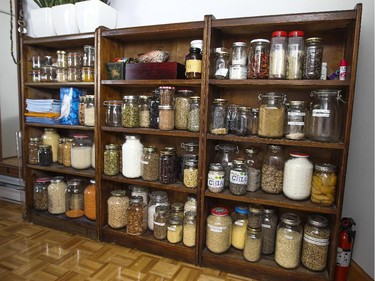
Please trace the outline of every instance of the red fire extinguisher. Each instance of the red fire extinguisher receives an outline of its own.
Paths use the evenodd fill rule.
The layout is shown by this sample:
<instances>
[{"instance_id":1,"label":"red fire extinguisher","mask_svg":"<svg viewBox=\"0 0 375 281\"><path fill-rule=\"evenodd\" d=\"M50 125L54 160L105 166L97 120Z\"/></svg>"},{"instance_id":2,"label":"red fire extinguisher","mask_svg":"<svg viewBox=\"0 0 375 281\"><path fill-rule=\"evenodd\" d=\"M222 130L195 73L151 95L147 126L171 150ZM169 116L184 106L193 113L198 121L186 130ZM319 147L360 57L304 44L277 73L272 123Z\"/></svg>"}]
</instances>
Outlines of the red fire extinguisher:
<instances>
[{"instance_id":1,"label":"red fire extinguisher","mask_svg":"<svg viewBox=\"0 0 375 281\"><path fill-rule=\"evenodd\" d=\"M353 231L352 226L357 225L352 218L342 218L341 222L341 226L338 245L337 250L336 262L335 273L335 281L346 281L347 279L349 267L351 259L352 250L354 242L355 235L355 231Z\"/></svg>"}]
</instances>

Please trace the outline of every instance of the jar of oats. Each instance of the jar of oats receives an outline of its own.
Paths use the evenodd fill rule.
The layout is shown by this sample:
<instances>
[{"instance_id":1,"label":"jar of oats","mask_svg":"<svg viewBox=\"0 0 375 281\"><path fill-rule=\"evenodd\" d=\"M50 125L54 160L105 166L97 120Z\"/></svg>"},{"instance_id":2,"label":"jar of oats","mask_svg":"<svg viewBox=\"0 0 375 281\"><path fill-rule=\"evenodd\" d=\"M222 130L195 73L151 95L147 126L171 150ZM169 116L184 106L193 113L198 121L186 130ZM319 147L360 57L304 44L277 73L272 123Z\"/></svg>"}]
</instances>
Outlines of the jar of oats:
<instances>
[{"instance_id":1,"label":"jar of oats","mask_svg":"<svg viewBox=\"0 0 375 281\"><path fill-rule=\"evenodd\" d=\"M129 206L129 199L126 195L126 191L124 190L115 190L111 192L111 195L107 201L108 207L108 225L111 227L116 229L125 227L127 224L127 210Z\"/></svg>"},{"instance_id":2,"label":"jar of oats","mask_svg":"<svg viewBox=\"0 0 375 281\"><path fill-rule=\"evenodd\" d=\"M206 241L206 245L209 250L214 253L219 254L226 252L230 248L231 244L232 220L228 213L229 213L228 209L221 207L216 207L211 209L211 213L207 218Z\"/></svg>"}]
</instances>

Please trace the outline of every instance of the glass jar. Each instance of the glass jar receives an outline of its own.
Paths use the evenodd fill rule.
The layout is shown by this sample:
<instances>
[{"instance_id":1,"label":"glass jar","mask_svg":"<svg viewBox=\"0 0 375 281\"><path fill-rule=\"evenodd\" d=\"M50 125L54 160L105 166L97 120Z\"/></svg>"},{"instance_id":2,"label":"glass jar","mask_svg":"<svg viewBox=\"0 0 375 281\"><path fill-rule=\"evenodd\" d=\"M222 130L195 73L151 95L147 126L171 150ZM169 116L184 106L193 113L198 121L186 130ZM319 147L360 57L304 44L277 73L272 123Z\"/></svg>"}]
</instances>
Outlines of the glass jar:
<instances>
[{"instance_id":1,"label":"glass jar","mask_svg":"<svg viewBox=\"0 0 375 281\"><path fill-rule=\"evenodd\" d=\"M252 115L251 128L251 132L253 135L257 135L258 134L259 120L259 108L252 108Z\"/></svg>"},{"instance_id":2,"label":"glass jar","mask_svg":"<svg viewBox=\"0 0 375 281\"><path fill-rule=\"evenodd\" d=\"M166 105L160 105L159 108L159 129L162 130L173 130L174 128L174 110L172 106Z\"/></svg>"},{"instance_id":3,"label":"glass jar","mask_svg":"<svg viewBox=\"0 0 375 281\"><path fill-rule=\"evenodd\" d=\"M265 39L255 39L250 42L251 46L249 60L249 70L248 77L251 79L267 79L269 74L269 63L270 45L270 41Z\"/></svg>"},{"instance_id":4,"label":"glass jar","mask_svg":"<svg viewBox=\"0 0 375 281\"><path fill-rule=\"evenodd\" d=\"M188 195L186 201L184 205L184 214L185 216L187 212L191 212L196 213L197 211L197 204L196 195L192 194L193 195Z\"/></svg>"},{"instance_id":5,"label":"glass jar","mask_svg":"<svg viewBox=\"0 0 375 281\"><path fill-rule=\"evenodd\" d=\"M268 145L266 153L263 160L262 167L262 173L261 186L262 190L268 193L277 194L281 193L283 188L283 182L284 162L282 150L282 146L272 145Z\"/></svg>"},{"instance_id":6,"label":"glass jar","mask_svg":"<svg viewBox=\"0 0 375 281\"><path fill-rule=\"evenodd\" d=\"M63 146L63 165L66 167L70 167L71 165L71 151L73 140L73 138L65 138L65 142Z\"/></svg>"},{"instance_id":7,"label":"glass jar","mask_svg":"<svg viewBox=\"0 0 375 281\"><path fill-rule=\"evenodd\" d=\"M150 195L150 200L148 206L148 217L147 215L148 220L147 225L149 229L153 231L154 229L154 220L155 208L158 206L167 206L169 209L168 195L166 192L162 191L152 191Z\"/></svg>"},{"instance_id":8,"label":"glass jar","mask_svg":"<svg viewBox=\"0 0 375 281\"><path fill-rule=\"evenodd\" d=\"M58 158L57 162L60 164L64 163L63 162L63 147L65 143L65 138L61 138L59 139L58 150Z\"/></svg>"},{"instance_id":9,"label":"glass jar","mask_svg":"<svg viewBox=\"0 0 375 281\"><path fill-rule=\"evenodd\" d=\"M185 63L186 71L185 75L187 79L201 79L202 67L202 57L201 50L198 48L194 48L194 47L189 49L189 53L186 57Z\"/></svg>"},{"instance_id":10,"label":"glass jar","mask_svg":"<svg viewBox=\"0 0 375 281\"><path fill-rule=\"evenodd\" d=\"M36 69L31 71L32 82L36 83L41 82L41 71L40 69Z\"/></svg>"},{"instance_id":11,"label":"glass jar","mask_svg":"<svg viewBox=\"0 0 375 281\"><path fill-rule=\"evenodd\" d=\"M217 79L228 79L229 77L229 50L225 48L216 48L213 50L215 56L213 64L215 67L214 74L214 78Z\"/></svg>"},{"instance_id":12,"label":"glass jar","mask_svg":"<svg viewBox=\"0 0 375 281\"><path fill-rule=\"evenodd\" d=\"M181 156L180 154L182 161L181 159L180 174L180 180L183 181L183 178L184 168L187 161L194 160L198 161L199 147L198 143L181 143Z\"/></svg>"},{"instance_id":13,"label":"glass jar","mask_svg":"<svg viewBox=\"0 0 375 281\"><path fill-rule=\"evenodd\" d=\"M174 105L174 99L175 91L175 87L169 86L161 86L159 87L160 99L160 106L169 106L173 107Z\"/></svg>"},{"instance_id":14,"label":"glass jar","mask_svg":"<svg viewBox=\"0 0 375 281\"><path fill-rule=\"evenodd\" d=\"M190 97L189 102L190 103L188 115L188 131L197 132L199 132L200 128L200 97L198 96L192 96L194 97Z\"/></svg>"},{"instance_id":15,"label":"glass jar","mask_svg":"<svg viewBox=\"0 0 375 281\"><path fill-rule=\"evenodd\" d=\"M341 100L340 90L328 89L320 90L314 91L310 94L313 98L313 101L307 113L306 124L306 137L311 140L317 141L328 142L339 142L342 122L340 99Z\"/></svg>"},{"instance_id":16,"label":"glass jar","mask_svg":"<svg viewBox=\"0 0 375 281\"><path fill-rule=\"evenodd\" d=\"M105 145L104 156L104 174L109 176L113 176L118 174L119 172L119 146L116 144L107 144L109 145Z\"/></svg>"},{"instance_id":17,"label":"glass jar","mask_svg":"<svg viewBox=\"0 0 375 281\"><path fill-rule=\"evenodd\" d=\"M71 151L71 166L76 169L87 169L91 167L92 165L91 159L92 149L92 141L89 137L88 135L84 135L78 134L73 136L73 139Z\"/></svg>"},{"instance_id":18,"label":"glass jar","mask_svg":"<svg viewBox=\"0 0 375 281\"><path fill-rule=\"evenodd\" d=\"M149 193L148 188L144 186L140 186L132 185L131 187L130 185L131 192L131 196L141 196L143 198L143 202L147 205L148 205L148 201Z\"/></svg>"},{"instance_id":19,"label":"glass jar","mask_svg":"<svg viewBox=\"0 0 375 281\"><path fill-rule=\"evenodd\" d=\"M52 150L51 145L40 144L38 150L38 161L40 166L48 166L52 165L53 161L52 160Z\"/></svg>"},{"instance_id":20,"label":"glass jar","mask_svg":"<svg viewBox=\"0 0 375 281\"><path fill-rule=\"evenodd\" d=\"M130 178L137 178L141 176L141 161L143 149L143 145L140 141L140 137L136 135L125 135L125 141L122 147L122 173L125 177Z\"/></svg>"},{"instance_id":21,"label":"glass jar","mask_svg":"<svg viewBox=\"0 0 375 281\"><path fill-rule=\"evenodd\" d=\"M36 179L35 184L33 190L33 204L35 209L38 210L43 211L48 210L48 186L50 182L50 178L40 178Z\"/></svg>"},{"instance_id":22,"label":"glass jar","mask_svg":"<svg viewBox=\"0 0 375 281\"><path fill-rule=\"evenodd\" d=\"M248 219L248 226L252 228L261 228L262 219L263 211L263 207L260 205L254 204L250 204L248 210L249 210Z\"/></svg>"},{"instance_id":23,"label":"glass jar","mask_svg":"<svg viewBox=\"0 0 375 281\"><path fill-rule=\"evenodd\" d=\"M68 67L67 63L67 59L66 52L62 50L57 50L57 61L56 61L58 69L59 68L66 68Z\"/></svg>"},{"instance_id":24,"label":"glass jar","mask_svg":"<svg viewBox=\"0 0 375 281\"><path fill-rule=\"evenodd\" d=\"M31 60L32 65L32 69L40 69L43 64L41 61L41 59L42 61L41 56L32 56L30 60Z\"/></svg>"},{"instance_id":25,"label":"glass jar","mask_svg":"<svg viewBox=\"0 0 375 281\"><path fill-rule=\"evenodd\" d=\"M186 212L184 217L183 232L183 244L188 247L194 247L196 244L196 212L192 211L187 211L189 212Z\"/></svg>"},{"instance_id":26,"label":"glass jar","mask_svg":"<svg viewBox=\"0 0 375 281\"><path fill-rule=\"evenodd\" d=\"M184 204L180 202L175 202L171 204L170 214L171 218L172 216L176 216L183 220L184 216Z\"/></svg>"},{"instance_id":27,"label":"glass jar","mask_svg":"<svg viewBox=\"0 0 375 281\"><path fill-rule=\"evenodd\" d=\"M226 134L228 133L227 126L227 118L226 120L227 114L227 100L225 99L214 99L212 106L211 113L211 121L210 132L213 134Z\"/></svg>"},{"instance_id":28,"label":"glass jar","mask_svg":"<svg viewBox=\"0 0 375 281\"><path fill-rule=\"evenodd\" d=\"M257 149L253 148L249 148L245 150L246 154L246 165L248 172L248 174L247 191L254 192L260 189L261 174L262 164L262 160L260 157L260 153L258 153Z\"/></svg>"},{"instance_id":29,"label":"glass jar","mask_svg":"<svg viewBox=\"0 0 375 281\"><path fill-rule=\"evenodd\" d=\"M237 65L246 66L247 64L247 60L248 50L247 43L243 42L234 42L232 46L232 65Z\"/></svg>"},{"instance_id":30,"label":"glass jar","mask_svg":"<svg viewBox=\"0 0 375 281\"><path fill-rule=\"evenodd\" d=\"M225 187L229 187L230 174L230 170L233 165L233 161L235 157L238 152L238 146L233 145L229 144L223 144L219 145L215 146L216 153L214 162L217 163L221 163L223 166L225 174L224 181L224 185Z\"/></svg>"},{"instance_id":31,"label":"glass jar","mask_svg":"<svg viewBox=\"0 0 375 281\"><path fill-rule=\"evenodd\" d=\"M262 230L262 236L263 240L262 247L262 254L268 255L273 253L274 252L276 236L276 231L277 227L278 217L275 209L268 207L264 207L263 209L262 222L261 226Z\"/></svg>"},{"instance_id":32,"label":"glass jar","mask_svg":"<svg viewBox=\"0 0 375 281\"><path fill-rule=\"evenodd\" d=\"M49 213L54 214L61 214L65 213L66 209L66 200L67 184L64 182L64 178L61 176L57 176L52 178L49 185L48 186L48 209Z\"/></svg>"},{"instance_id":33,"label":"glass jar","mask_svg":"<svg viewBox=\"0 0 375 281\"><path fill-rule=\"evenodd\" d=\"M125 190L113 190L112 192L111 190L111 195L108 199L107 201L108 209L108 225L112 228L117 229L125 227L127 224L127 210L129 206L129 197L125 195L127 194Z\"/></svg>"},{"instance_id":34,"label":"glass jar","mask_svg":"<svg viewBox=\"0 0 375 281\"><path fill-rule=\"evenodd\" d=\"M306 114L305 103L304 101L290 101L288 106L287 107L287 112L285 128L285 138L295 140L300 140L304 138L305 136L304 132L305 130L305 118Z\"/></svg>"},{"instance_id":35,"label":"glass jar","mask_svg":"<svg viewBox=\"0 0 375 281\"><path fill-rule=\"evenodd\" d=\"M258 135L264 137L278 138L283 137L284 133L285 107L285 96L281 94L272 93L263 94L259 95L259 100L261 100L261 104L259 110L259 120Z\"/></svg>"},{"instance_id":36,"label":"glass jar","mask_svg":"<svg viewBox=\"0 0 375 281\"><path fill-rule=\"evenodd\" d=\"M114 127L118 127L122 126L122 102L118 100L107 100L109 101L104 101L104 105L106 108L105 125L107 126Z\"/></svg>"},{"instance_id":37,"label":"glass jar","mask_svg":"<svg viewBox=\"0 0 375 281\"><path fill-rule=\"evenodd\" d=\"M144 147L143 152L141 159L141 176L143 180L148 181L155 181L159 179L159 162L160 162L156 147L154 146L147 146L149 147Z\"/></svg>"},{"instance_id":38,"label":"glass jar","mask_svg":"<svg viewBox=\"0 0 375 281\"><path fill-rule=\"evenodd\" d=\"M248 67L245 65L231 65L229 69L229 79L232 80L240 80L247 79L248 75Z\"/></svg>"},{"instance_id":39,"label":"glass jar","mask_svg":"<svg viewBox=\"0 0 375 281\"><path fill-rule=\"evenodd\" d=\"M221 207L216 207L211 209L211 214L207 217L206 240L206 245L208 249L212 252L216 254L220 254L226 252L230 248L231 244L232 222L232 218L227 214L229 213L228 209Z\"/></svg>"},{"instance_id":40,"label":"glass jar","mask_svg":"<svg viewBox=\"0 0 375 281\"><path fill-rule=\"evenodd\" d=\"M336 166L327 163L315 164L312 180L311 198L310 198L313 203L324 206L331 206L335 203L335 198L337 178L336 171Z\"/></svg>"},{"instance_id":41,"label":"glass jar","mask_svg":"<svg viewBox=\"0 0 375 281\"><path fill-rule=\"evenodd\" d=\"M247 229L247 231L244 245L243 254L244 257L247 261L252 262L257 262L259 261L261 257L262 243L263 243L262 230L261 228L251 228L248 224Z\"/></svg>"},{"instance_id":42,"label":"glass jar","mask_svg":"<svg viewBox=\"0 0 375 281\"><path fill-rule=\"evenodd\" d=\"M329 245L330 231L328 224L328 219L322 216L317 215L313 215L308 217L308 221L304 228L303 244L302 247L301 261L304 266L310 270L315 271L322 271L326 268L327 262L327 258L329 249Z\"/></svg>"},{"instance_id":43,"label":"glass jar","mask_svg":"<svg viewBox=\"0 0 375 281\"><path fill-rule=\"evenodd\" d=\"M86 67L82 67L81 72L81 80L84 82L94 82L95 80L95 71L93 67L88 67L84 66Z\"/></svg>"},{"instance_id":44,"label":"glass jar","mask_svg":"<svg viewBox=\"0 0 375 281\"><path fill-rule=\"evenodd\" d=\"M238 107L238 113L236 117L236 127L235 134L241 136L245 136L251 134L251 123L252 119L251 114L251 109L250 107L240 106L242 107Z\"/></svg>"},{"instance_id":45,"label":"glass jar","mask_svg":"<svg viewBox=\"0 0 375 281\"><path fill-rule=\"evenodd\" d=\"M182 241L183 233L183 222L181 218L177 216L170 216L168 223L167 234L167 241L173 244L179 243Z\"/></svg>"},{"instance_id":46,"label":"glass jar","mask_svg":"<svg viewBox=\"0 0 375 281\"><path fill-rule=\"evenodd\" d=\"M161 150L160 153L159 175L159 180L161 183L168 184L174 183L176 179L175 162L175 160L173 152L166 150Z\"/></svg>"},{"instance_id":47,"label":"glass jar","mask_svg":"<svg viewBox=\"0 0 375 281\"><path fill-rule=\"evenodd\" d=\"M57 71L56 78L57 82L67 82L68 80L68 74L67 69L61 68L57 68L57 69L56 73Z\"/></svg>"},{"instance_id":48,"label":"glass jar","mask_svg":"<svg viewBox=\"0 0 375 281\"><path fill-rule=\"evenodd\" d=\"M303 68L303 78L306 79L320 79L321 73L322 60L323 56L323 51L322 38L317 37L314 37L306 39L305 48Z\"/></svg>"},{"instance_id":49,"label":"glass jar","mask_svg":"<svg viewBox=\"0 0 375 281\"><path fill-rule=\"evenodd\" d=\"M149 128L150 126L150 108L149 104L150 102L150 98L151 97L142 95L142 96L139 97L139 126L143 128Z\"/></svg>"},{"instance_id":50,"label":"glass jar","mask_svg":"<svg viewBox=\"0 0 375 281\"><path fill-rule=\"evenodd\" d=\"M52 151L52 156L53 162L57 162L58 154L58 144L60 137L60 136L56 131L55 129L51 128L46 128L45 127L44 132L41 137L42 141L42 143L47 145L51 145Z\"/></svg>"},{"instance_id":51,"label":"glass jar","mask_svg":"<svg viewBox=\"0 0 375 281\"><path fill-rule=\"evenodd\" d=\"M288 35L287 60L286 79L301 79L302 77L303 66L304 52L304 31L291 31Z\"/></svg>"},{"instance_id":52,"label":"glass jar","mask_svg":"<svg viewBox=\"0 0 375 281\"><path fill-rule=\"evenodd\" d=\"M298 216L292 213L286 213L281 216L280 221L277 228L276 243L275 250L275 262L282 267L288 269L293 269L299 266L301 249L302 241L302 228L300 225L300 220Z\"/></svg>"},{"instance_id":53,"label":"glass jar","mask_svg":"<svg viewBox=\"0 0 375 281\"><path fill-rule=\"evenodd\" d=\"M172 146L166 146L162 149L168 151L172 152L172 156L174 164L175 177L176 179L180 179L182 181L183 176L183 172L182 159L176 152L176 147Z\"/></svg>"},{"instance_id":54,"label":"glass jar","mask_svg":"<svg viewBox=\"0 0 375 281\"><path fill-rule=\"evenodd\" d=\"M122 126L128 128L134 128L139 127L139 101L137 96L123 96L122 118Z\"/></svg>"},{"instance_id":55,"label":"glass jar","mask_svg":"<svg viewBox=\"0 0 375 281\"><path fill-rule=\"evenodd\" d=\"M45 66L52 66L54 59L52 56L44 56L43 59L44 59L43 61Z\"/></svg>"},{"instance_id":56,"label":"glass jar","mask_svg":"<svg viewBox=\"0 0 375 281\"><path fill-rule=\"evenodd\" d=\"M57 68L53 66L43 66L42 68L41 66L40 82L56 82L57 80Z\"/></svg>"},{"instance_id":57,"label":"glass jar","mask_svg":"<svg viewBox=\"0 0 375 281\"><path fill-rule=\"evenodd\" d=\"M169 217L169 207L164 205L160 205L155 208L154 219L154 229L153 227L154 233L154 237L159 240L163 240L163 239L167 238L167 233Z\"/></svg>"},{"instance_id":58,"label":"glass jar","mask_svg":"<svg viewBox=\"0 0 375 281\"><path fill-rule=\"evenodd\" d=\"M236 121L237 121L238 110L240 106L236 104L229 104L227 108L227 125L228 133L231 134L235 134L236 132L237 125Z\"/></svg>"},{"instance_id":59,"label":"glass jar","mask_svg":"<svg viewBox=\"0 0 375 281\"><path fill-rule=\"evenodd\" d=\"M159 112L160 98L160 94L159 89L157 89L153 91L153 95L150 100L150 128L158 129L159 117Z\"/></svg>"},{"instance_id":60,"label":"glass jar","mask_svg":"<svg viewBox=\"0 0 375 281\"><path fill-rule=\"evenodd\" d=\"M285 79L286 69L286 64L287 42L287 31L274 31L272 34L270 53L269 76L270 79Z\"/></svg>"},{"instance_id":61,"label":"glass jar","mask_svg":"<svg viewBox=\"0 0 375 281\"><path fill-rule=\"evenodd\" d=\"M81 68L79 68L69 67L67 70L67 80L70 82L80 82L82 78L81 75Z\"/></svg>"},{"instance_id":62,"label":"glass jar","mask_svg":"<svg viewBox=\"0 0 375 281\"><path fill-rule=\"evenodd\" d=\"M183 174L183 183L186 188L196 189L198 186L198 162L195 160L188 160L190 161L186 161L185 164Z\"/></svg>"},{"instance_id":63,"label":"glass jar","mask_svg":"<svg viewBox=\"0 0 375 281\"><path fill-rule=\"evenodd\" d=\"M68 68L81 68L82 66L82 54L78 52L68 52L67 57L67 63Z\"/></svg>"},{"instance_id":64,"label":"glass jar","mask_svg":"<svg viewBox=\"0 0 375 281\"><path fill-rule=\"evenodd\" d=\"M219 193L223 191L225 187L224 185L225 173L223 165L220 163L211 163L207 177L207 187L209 191L215 193Z\"/></svg>"},{"instance_id":65,"label":"glass jar","mask_svg":"<svg viewBox=\"0 0 375 281\"><path fill-rule=\"evenodd\" d=\"M139 196L132 196L130 200L130 204L127 210L127 234L139 236L143 234L147 231L147 205L143 202L143 198Z\"/></svg>"},{"instance_id":66,"label":"glass jar","mask_svg":"<svg viewBox=\"0 0 375 281\"><path fill-rule=\"evenodd\" d=\"M308 160L309 154L297 153L290 153L290 158L285 162L283 180L283 192L285 196L293 200L302 200L306 199L310 196L311 190L311 186L313 170L313 164Z\"/></svg>"},{"instance_id":67,"label":"glass jar","mask_svg":"<svg viewBox=\"0 0 375 281\"><path fill-rule=\"evenodd\" d=\"M246 207L242 206L237 206L233 209L236 210L232 213L231 217L233 222L232 225L231 245L235 248L241 250L245 249L244 248L245 242L246 232L248 221L248 210Z\"/></svg>"},{"instance_id":68,"label":"glass jar","mask_svg":"<svg viewBox=\"0 0 375 281\"><path fill-rule=\"evenodd\" d=\"M246 194L247 190L248 175L248 171L245 165L245 160L241 158L238 158L233 160L233 166L230 170L229 187L230 192L234 195L242 195Z\"/></svg>"},{"instance_id":69,"label":"glass jar","mask_svg":"<svg viewBox=\"0 0 375 281\"><path fill-rule=\"evenodd\" d=\"M83 66L92 67L94 67L95 57L95 50L94 46L90 45L84 45L83 62Z\"/></svg>"},{"instance_id":70,"label":"glass jar","mask_svg":"<svg viewBox=\"0 0 375 281\"><path fill-rule=\"evenodd\" d=\"M175 114L174 118L175 120L175 128L179 130L187 130L188 128L188 118L190 107L189 99L193 92L194 91L188 90L178 90L178 91L175 98Z\"/></svg>"},{"instance_id":71,"label":"glass jar","mask_svg":"<svg viewBox=\"0 0 375 281\"><path fill-rule=\"evenodd\" d=\"M70 218L75 218L82 217L84 214L84 198L82 186L82 181L79 179L73 179L68 181L67 182L66 204L66 208L65 215Z\"/></svg>"},{"instance_id":72,"label":"glass jar","mask_svg":"<svg viewBox=\"0 0 375 281\"><path fill-rule=\"evenodd\" d=\"M28 160L29 164L39 164L39 160L38 155L39 146L41 143L41 142L40 138L35 137L31 137L29 140L28 147Z\"/></svg>"},{"instance_id":73,"label":"glass jar","mask_svg":"<svg viewBox=\"0 0 375 281\"><path fill-rule=\"evenodd\" d=\"M90 184L85 188L84 193L84 209L85 215L88 219L92 220L96 220L96 187L95 180L91 179L90 182Z\"/></svg>"},{"instance_id":74,"label":"glass jar","mask_svg":"<svg viewBox=\"0 0 375 281\"><path fill-rule=\"evenodd\" d=\"M78 115L79 125L84 125L85 119L84 111L85 109L86 100L86 96L80 96L79 99L78 111Z\"/></svg>"},{"instance_id":75,"label":"glass jar","mask_svg":"<svg viewBox=\"0 0 375 281\"><path fill-rule=\"evenodd\" d=\"M94 95L86 95L86 98L84 112L84 125L87 126L94 126L95 124L95 99Z\"/></svg>"}]
</instances>

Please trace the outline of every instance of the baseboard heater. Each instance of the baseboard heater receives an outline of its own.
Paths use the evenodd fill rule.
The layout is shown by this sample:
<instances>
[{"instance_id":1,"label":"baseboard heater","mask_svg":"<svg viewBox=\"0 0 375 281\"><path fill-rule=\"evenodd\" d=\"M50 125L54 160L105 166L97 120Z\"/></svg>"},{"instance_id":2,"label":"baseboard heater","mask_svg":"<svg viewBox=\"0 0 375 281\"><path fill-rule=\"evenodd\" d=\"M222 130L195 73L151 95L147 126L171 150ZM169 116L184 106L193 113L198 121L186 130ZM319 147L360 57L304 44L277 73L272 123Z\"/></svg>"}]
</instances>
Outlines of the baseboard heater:
<instances>
[{"instance_id":1,"label":"baseboard heater","mask_svg":"<svg viewBox=\"0 0 375 281\"><path fill-rule=\"evenodd\" d=\"M24 181L21 179L13 177L8 176L0 175L0 200L8 201L10 202L19 203L24 200L25 196L24 189Z\"/></svg>"}]
</instances>

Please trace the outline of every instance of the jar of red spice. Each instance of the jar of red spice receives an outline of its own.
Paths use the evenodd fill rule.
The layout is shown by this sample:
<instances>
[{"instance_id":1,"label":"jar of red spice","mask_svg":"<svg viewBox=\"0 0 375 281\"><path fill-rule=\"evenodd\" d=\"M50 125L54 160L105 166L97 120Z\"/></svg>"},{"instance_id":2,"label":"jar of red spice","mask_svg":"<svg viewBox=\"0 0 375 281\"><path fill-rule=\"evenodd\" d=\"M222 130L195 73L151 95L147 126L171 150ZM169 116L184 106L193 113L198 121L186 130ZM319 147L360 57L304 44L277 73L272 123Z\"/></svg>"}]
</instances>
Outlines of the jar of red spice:
<instances>
[{"instance_id":1,"label":"jar of red spice","mask_svg":"<svg viewBox=\"0 0 375 281\"><path fill-rule=\"evenodd\" d=\"M255 39L250 42L251 46L249 62L249 70L248 74L250 79L267 79L269 72L269 59L270 45L270 41L265 39Z\"/></svg>"},{"instance_id":2,"label":"jar of red spice","mask_svg":"<svg viewBox=\"0 0 375 281\"><path fill-rule=\"evenodd\" d=\"M84 195L84 212L86 217L91 220L96 220L96 191L95 180L90 180L90 184L85 188Z\"/></svg>"}]
</instances>

